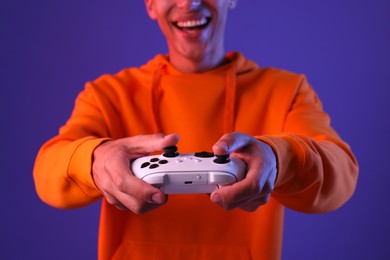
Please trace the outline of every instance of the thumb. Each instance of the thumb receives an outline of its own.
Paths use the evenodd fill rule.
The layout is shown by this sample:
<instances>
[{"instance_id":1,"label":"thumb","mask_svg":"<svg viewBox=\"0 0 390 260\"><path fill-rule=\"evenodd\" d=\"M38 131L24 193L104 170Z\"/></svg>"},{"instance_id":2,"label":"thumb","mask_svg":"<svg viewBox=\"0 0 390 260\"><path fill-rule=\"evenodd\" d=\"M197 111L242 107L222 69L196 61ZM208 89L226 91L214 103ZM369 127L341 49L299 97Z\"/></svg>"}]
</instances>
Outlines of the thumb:
<instances>
[{"instance_id":1,"label":"thumb","mask_svg":"<svg viewBox=\"0 0 390 260\"><path fill-rule=\"evenodd\" d=\"M213 149L214 153L219 155L228 154L236 151L242 148L247 145L250 141L251 137L245 134L237 132L232 132L234 133L228 133L224 135L213 145Z\"/></svg>"}]
</instances>

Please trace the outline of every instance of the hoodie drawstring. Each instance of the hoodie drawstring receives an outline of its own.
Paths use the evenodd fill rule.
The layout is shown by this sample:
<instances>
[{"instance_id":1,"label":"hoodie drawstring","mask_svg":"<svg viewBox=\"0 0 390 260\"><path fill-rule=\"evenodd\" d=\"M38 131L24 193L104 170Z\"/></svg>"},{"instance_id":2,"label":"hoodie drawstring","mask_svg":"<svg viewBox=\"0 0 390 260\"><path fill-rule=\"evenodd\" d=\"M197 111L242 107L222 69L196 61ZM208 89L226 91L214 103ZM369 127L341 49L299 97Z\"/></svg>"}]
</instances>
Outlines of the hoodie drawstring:
<instances>
[{"instance_id":1,"label":"hoodie drawstring","mask_svg":"<svg viewBox=\"0 0 390 260\"><path fill-rule=\"evenodd\" d=\"M228 68L226 78L225 98L224 113L224 133L229 133L234 131L235 112L236 94L236 70L235 63L232 63L230 67Z\"/></svg>"},{"instance_id":2,"label":"hoodie drawstring","mask_svg":"<svg viewBox=\"0 0 390 260\"><path fill-rule=\"evenodd\" d=\"M153 74L151 90L152 100L152 105L154 121L154 133L162 133L162 129L161 124L159 113L160 105L162 96L161 81L162 73L163 69L165 66L165 64L160 64L156 69Z\"/></svg>"}]
</instances>

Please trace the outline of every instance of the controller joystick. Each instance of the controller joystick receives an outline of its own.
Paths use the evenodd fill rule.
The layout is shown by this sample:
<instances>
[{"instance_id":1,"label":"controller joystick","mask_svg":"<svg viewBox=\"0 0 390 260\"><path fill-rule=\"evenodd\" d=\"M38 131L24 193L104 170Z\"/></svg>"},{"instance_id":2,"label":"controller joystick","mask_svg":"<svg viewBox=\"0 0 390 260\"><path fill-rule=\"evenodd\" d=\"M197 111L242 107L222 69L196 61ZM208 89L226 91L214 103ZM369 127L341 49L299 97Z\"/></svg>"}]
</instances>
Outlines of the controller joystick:
<instances>
[{"instance_id":1,"label":"controller joystick","mask_svg":"<svg viewBox=\"0 0 390 260\"><path fill-rule=\"evenodd\" d=\"M220 164L224 164L229 163L230 159L229 160L230 154L226 154L224 155L216 155L215 154L216 158L214 161L215 163Z\"/></svg>"},{"instance_id":2,"label":"controller joystick","mask_svg":"<svg viewBox=\"0 0 390 260\"><path fill-rule=\"evenodd\" d=\"M177 152L178 148L175 146L169 146L171 147L167 147L163 149L164 151L163 156L166 157L171 158L179 156L179 153Z\"/></svg>"}]
</instances>

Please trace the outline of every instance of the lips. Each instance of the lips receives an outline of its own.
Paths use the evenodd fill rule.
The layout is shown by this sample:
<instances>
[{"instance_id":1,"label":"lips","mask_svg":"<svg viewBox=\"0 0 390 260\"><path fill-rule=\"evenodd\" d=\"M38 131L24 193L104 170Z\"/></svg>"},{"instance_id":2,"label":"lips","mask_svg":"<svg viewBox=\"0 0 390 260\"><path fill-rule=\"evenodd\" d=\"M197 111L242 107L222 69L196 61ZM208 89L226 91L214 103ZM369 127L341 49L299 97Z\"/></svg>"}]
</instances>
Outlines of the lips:
<instances>
[{"instance_id":1,"label":"lips","mask_svg":"<svg viewBox=\"0 0 390 260\"><path fill-rule=\"evenodd\" d=\"M208 26L211 20L211 18L207 17L203 17L199 18L185 19L179 21L173 22L173 25L177 28L181 30L187 30L191 31L194 30L198 30L203 29Z\"/></svg>"}]
</instances>

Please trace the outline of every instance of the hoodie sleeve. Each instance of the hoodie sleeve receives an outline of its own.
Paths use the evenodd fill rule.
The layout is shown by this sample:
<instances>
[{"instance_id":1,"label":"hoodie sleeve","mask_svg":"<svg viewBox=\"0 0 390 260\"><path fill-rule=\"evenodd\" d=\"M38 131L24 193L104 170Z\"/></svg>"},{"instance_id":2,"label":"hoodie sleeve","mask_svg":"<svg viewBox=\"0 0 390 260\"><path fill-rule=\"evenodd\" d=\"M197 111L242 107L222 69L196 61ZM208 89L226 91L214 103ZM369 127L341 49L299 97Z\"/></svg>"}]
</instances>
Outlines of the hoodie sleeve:
<instances>
[{"instance_id":1,"label":"hoodie sleeve","mask_svg":"<svg viewBox=\"0 0 390 260\"><path fill-rule=\"evenodd\" d=\"M294 210L309 213L316 213L332 211L344 204L352 195L356 186L358 171L358 164L350 148L330 126L330 120L327 114L323 112L321 103L313 89L309 85L304 77L302 77L285 120L283 132L276 135L258 136L259 139L269 144L274 150L277 157L278 167L278 175L272 196L284 205Z\"/></svg>"},{"instance_id":2,"label":"hoodie sleeve","mask_svg":"<svg viewBox=\"0 0 390 260\"><path fill-rule=\"evenodd\" d=\"M36 190L40 198L46 203L54 207L61 208L75 208L87 205L99 199L102 195L94 183L91 172L93 160L93 153L96 147L108 139L108 132L103 115L98 108L98 102L95 95L92 84L87 84L85 90L79 94L71 117L66 124L60 130L58 135L47 142L42 146L37 156L34 167L33 174Z\"/></svg>"}]
</instances>

